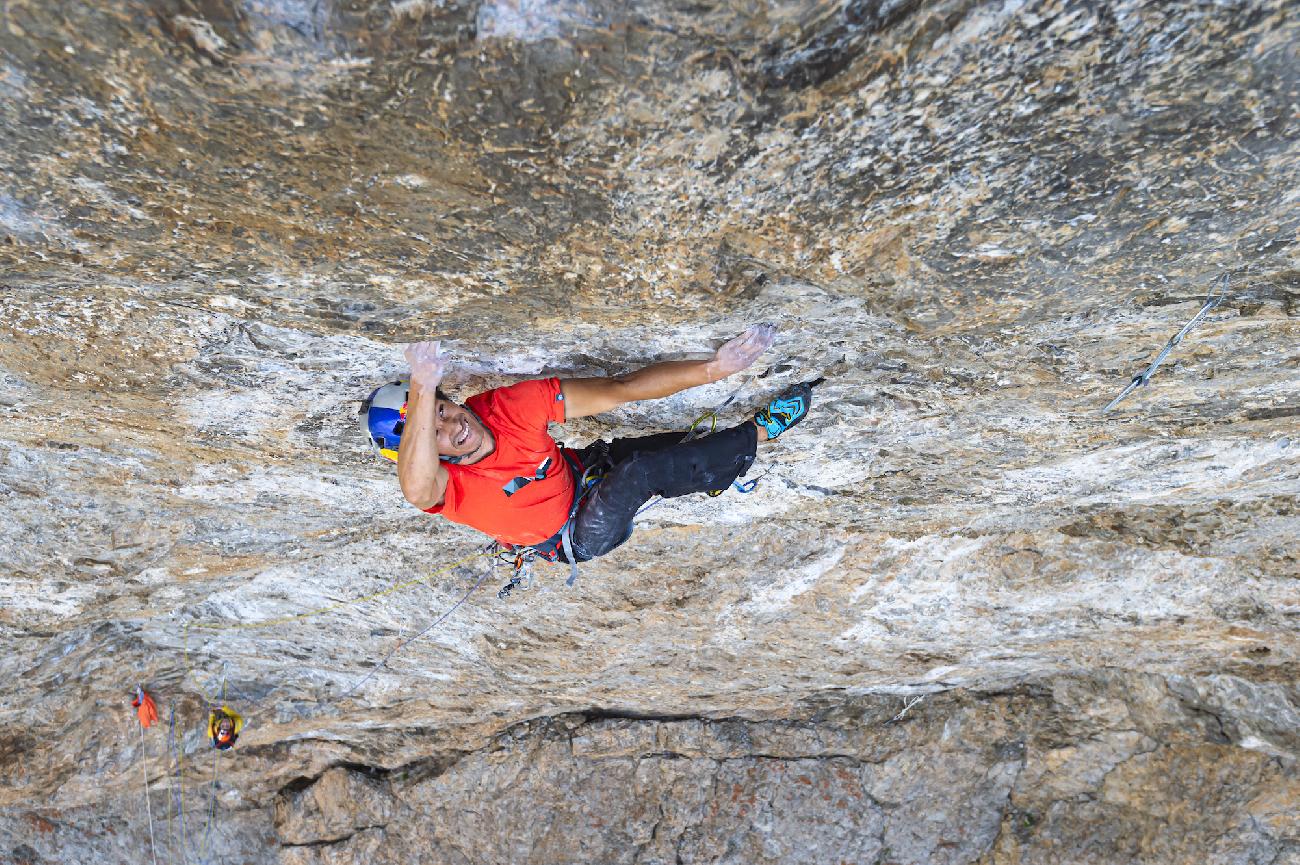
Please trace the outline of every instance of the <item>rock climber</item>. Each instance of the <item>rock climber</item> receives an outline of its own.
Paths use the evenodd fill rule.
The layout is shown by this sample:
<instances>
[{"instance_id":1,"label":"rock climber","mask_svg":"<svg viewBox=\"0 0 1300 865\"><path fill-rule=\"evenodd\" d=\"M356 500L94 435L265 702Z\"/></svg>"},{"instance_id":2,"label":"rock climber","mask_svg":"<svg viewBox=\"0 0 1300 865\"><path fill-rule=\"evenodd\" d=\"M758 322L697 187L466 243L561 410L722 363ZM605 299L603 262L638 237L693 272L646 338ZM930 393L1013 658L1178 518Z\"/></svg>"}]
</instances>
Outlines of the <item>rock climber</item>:
<instances>
[{"instance_id":1,"label":"rock climber","mask_svg":"<svg viewBox=\"0 0 1300 865\"><path fill-rule=\"evenodd\" d=\"M212 706L210 710L208 724L208 734L215 748L222 750L226 750L234 746L244 725L244 718L226 706Z\"/></svg>"},{"instance_id":2,"label":"rock climber","mask_svg":"<svg viewBox=\"0 0 1300 865\"><path fill-rule=\"evenodd\" d=\"M606 554L629 539L637 511L656 494L666 498L725 489L750 468L759 442L773 440L805 417L811 405L812 384L796 385L739 425L688 441L678 432L594 442L581 450L562 449L548 434L547 425L606 412L626 403L666 397L692 387L722 380L751 366L776 338L773 326L760 323L725 343L707 360L662 361L621 376L530 380L480 393L457 405L440 388L449 362L436 341L413 343L404 352L410 367L409 383L397 382L377 388L363 404L360 420L373 446L383 457L396 462L401 490L411 505L480 530L510 548L531 547L546 560L575 564Z\"/></svg>"}]
</instances>

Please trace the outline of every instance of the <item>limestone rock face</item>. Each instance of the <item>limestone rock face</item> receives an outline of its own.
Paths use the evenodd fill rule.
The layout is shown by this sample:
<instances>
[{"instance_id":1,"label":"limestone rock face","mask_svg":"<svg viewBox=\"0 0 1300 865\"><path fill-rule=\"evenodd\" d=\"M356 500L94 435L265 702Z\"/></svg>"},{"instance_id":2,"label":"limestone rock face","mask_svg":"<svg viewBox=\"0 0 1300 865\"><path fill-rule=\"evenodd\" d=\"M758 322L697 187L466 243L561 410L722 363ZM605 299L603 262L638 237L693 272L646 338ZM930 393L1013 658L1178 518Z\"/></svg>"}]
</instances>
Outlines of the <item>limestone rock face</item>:
<instances>
[{"instance_id":1,"label":"limestone rock face","mask_svg":"<svg viewBox=\"0 0 1300 865\"><path fill-rule=\"evenodd\" d=\"M1238 725L1247 722L1186 694L1187 682L1117 672L1087 678L1063 677L1006 691L934 695L901 712L897 701L875 698L840 700L834 707L779 721L565 715L512 727L472 753L378 771L353 765L297 782L274 802L276 833L286 862L564 862L573 860L630 863L694 861L765 863L1048 861L1189 861L1188 850L1208 862L1286 862L1300 850L1300 781L1291 765L1246 742ZM1239 683L1216 679L1202 685L1221 694ZM1283 691L1260 687L1263 701Z\"/></svg>"},{"instance_id":2,"label":"limestone rock face","mask_svg":"<svg viewBox=\"0 0 1300 865\"><path fill-rule=\"evenodd\" d=\"M1299 24L1284 0L1193 3L929 0L678 4L597 0L125 0L112 4L6 3L0 17L0 863L173 861L182 862L632 862L1297 863L1300 505ZM412 510L360 434L355 413L370 389L403 373L402 343L440 337L455 360L447 386L458 397L527 377L615 375L660 358L701 357L758 320L776 323L781 339L752 369L719 383L552 428L567 443L685 428L709 410L733 425L787 385L824 376L808 420L759 452L755 490L664 501L642 515L633 539L564 586L564 569L540 565L531 588L498 598L509 569L481 554L483 536ZM204 722L217 704L249 719L234 750L211 750ZM128 700L139 683L157 698L162 722L141 734ZM1102 410L1199 313L1144 387Z\"/></svg>"},{"instance_id":3,"label":"limestone rock face","mask_svg":"<svg viewBox=\"0 0 1300 865\"><path fill-rule=\"evenodd\" d=\"M394 799L384 784L367 777L364 773L336 766L300 789L295 785L286 785L274 802L274 824L278 838L286 845L334 843L368 830L385 826L392 818Z\"/></svg>"}]
</instances>

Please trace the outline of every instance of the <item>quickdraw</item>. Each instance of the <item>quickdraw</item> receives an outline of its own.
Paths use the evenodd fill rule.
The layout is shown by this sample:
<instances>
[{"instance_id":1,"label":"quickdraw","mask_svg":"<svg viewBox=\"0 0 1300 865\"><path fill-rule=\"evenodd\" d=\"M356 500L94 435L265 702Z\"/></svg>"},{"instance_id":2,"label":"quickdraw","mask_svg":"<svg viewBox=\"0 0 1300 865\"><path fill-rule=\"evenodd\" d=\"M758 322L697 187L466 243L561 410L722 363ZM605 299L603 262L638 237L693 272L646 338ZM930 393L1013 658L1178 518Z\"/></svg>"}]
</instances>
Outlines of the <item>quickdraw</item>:
<instances>
[{"instance_id":1,"label":"quickdraw","mask_svg":"<svg viewBox=\"0 0 1300 865\"><path fill-rule=\"evenodd\" d=\"M1188 333L1212 310L1218 306L1228 296L1229 275L1225 273L1222 279L1222 288L1217 297L1212 286L1202 307L1184 327L1168 341L1156 357L1144 371L1133 376L1128 385L1103 409L1103 413L1108 413L1134 390L1139 387L1147 385L1159 366Z\"/></svg>"},{"instance_id":2,"label":"quickdraw","mask_svg":"<svg viewBox=\"0 0 1300 865\"><path fill-rule=\"evenodd\" d=\"M738 480L732 482L730 488L742 494L750 494L756 489L760 481L770 473L771 469L768 470L754 478L742 482ZM716 490L708 491L707 495L711 497L716 497L722 495L727 489Z\"/></svg>"},{"instance_id":3,"label":"quickdraw","mask_svg":"<svg viewBox=\"0 0 1300 865\"><path fill-rule=\"evenodd\" d=\"M512 550L504 549L498 543L492 554L497 561L505 563L513 569L509 582L498 591L497 597L505 601L516 588L526 591L532 587L533 579L533 563L537 553L531 548L519 548Z\"/></svg>"}]
</instances>

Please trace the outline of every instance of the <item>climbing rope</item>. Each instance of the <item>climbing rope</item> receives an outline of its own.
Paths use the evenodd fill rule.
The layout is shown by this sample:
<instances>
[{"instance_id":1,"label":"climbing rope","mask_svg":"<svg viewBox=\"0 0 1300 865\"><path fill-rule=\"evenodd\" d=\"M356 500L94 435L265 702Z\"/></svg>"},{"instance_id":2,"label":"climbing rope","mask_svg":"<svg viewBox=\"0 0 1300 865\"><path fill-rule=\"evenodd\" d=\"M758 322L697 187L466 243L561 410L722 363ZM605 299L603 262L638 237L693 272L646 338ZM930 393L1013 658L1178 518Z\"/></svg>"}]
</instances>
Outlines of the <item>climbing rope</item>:
<instances>
[{"instance_id":1,"label":"climbing rope","mask_svg":"<svg viewBox=\"0 0 1300 865\"><path fill-rule=\"evenodd\" d=\"M263 628L296 622L370 601L389 595L418 584L425 583L431 578L450 571L484 554L482 550L477 551L450 564L420 577L398 583L376 592L345 601L338 602L300 613L250 622L191 623L186 626L206 630L239 630Z\"/></svg>"},{"instance_id":2,"label":"climbing rope","mask_svg":"<svg viewBox=\"0 0 1300 865\"><path fill-rule=\"evenodd\" d=\"M210 849L211 833L216 820L217 806L217 789L219 782L219 771L220 767L219 758L222 751L214 749L213 754L213 773L210 785L210 795L207 820L201 845L199 851L198 857L201 863L206 858Z\"/></svg>"},{"instance_id":3,"label":"climbing rope","mask_svg":"<svg viewBox=\"0 0 1300 865\"><path fill-rule=\"evenodd\" d=\"M305 620L317 616L354 606L383 597L418 584L427 583L430 579L453 570L484 554L484 550L479 550L444 567L417 578L395 584L383 590L352 599L320 607L300 613L250 622L188 622L183 626L182 643L183 655L187 679L193 671L189 651L189 633L191 629L211 631L244 630L273 627ZM208 705L213 702L200 685L198 691Z\"/></svg>"},{"instance_id":4,"label":"climbing rope","mask_svg":"<svg viewBox=\"0 0 1300 865\"><path fill-rule=\"evenodd\" d=\"M219 783L219 762L220 750L214 747L212 778L209 785L210 793L207 819L198 855L200 862L205 859L210 848L211 833L216 817L217 808L216 804L217 790ZM220 702L224 704L226 697L226 675L229 663L223 661L220 694ZM209 712L213 704L209 702Z\"/></svg>"},{"instance_id":5,"label":"climbing rope","mask_svg":"<svg viewBox=\"0 0 1300 865\"><path fill-rule=\"evenodd\" d=\"M1126 387L1103 409L1103 413L1108 413L1135 389L1146 385L1164 360L1182 340L1208 313L1219 305L1228 296L1229 274L1225 273L1222 278L1222 288L1217 297L1212 286L1202 307L1183 328L1168 341L1150 365L1142 372L1134 376Z\"/></svg>"},{"instance_id":6,"label":"climbing rope","mask_svg":"<svg viewBox=\"0 0 1300 865\"><path fill-rule=\"evenodd\" d=\"M388 663L391 658L400 650L419 640L426 634L449 617L477 591L493 571L490 565L470 589L449 609L423 629L412 637L399 643L384 657L382 661L345 692L335 696L332 700L340 700L350 695L358 689Z\"/></svg>"},{"instance_id":7,"label":"climbing rope","mask_svg":"<svg viewBox=\"0 0 1300 865\"><path fill-rule=\"evenodd\" d=\"M151 804L150 789L146 759L146 744L144 736L144 724L138 725L140 737L141 751L141 763L144 782L146 808L148 819L152 861L153 865L157 865L156 846Z\"/></svg>"},{"instance_id":8,"label":"climbing rope","mask_svg":"<svg viewBox=\"0 0 1300 865\"><path fill-rule=\"evenodd\" d=\"M174 775L173 808L180 826L180 848L182 852L182 861L186 860L185 852L189 850L189 844L185 821L185 815L183 805L183 778L180 745L176 738L175 715L175 709L174 705L169 708L169 721L168 750L174 766Z\"/></svg>"}]
</instances>

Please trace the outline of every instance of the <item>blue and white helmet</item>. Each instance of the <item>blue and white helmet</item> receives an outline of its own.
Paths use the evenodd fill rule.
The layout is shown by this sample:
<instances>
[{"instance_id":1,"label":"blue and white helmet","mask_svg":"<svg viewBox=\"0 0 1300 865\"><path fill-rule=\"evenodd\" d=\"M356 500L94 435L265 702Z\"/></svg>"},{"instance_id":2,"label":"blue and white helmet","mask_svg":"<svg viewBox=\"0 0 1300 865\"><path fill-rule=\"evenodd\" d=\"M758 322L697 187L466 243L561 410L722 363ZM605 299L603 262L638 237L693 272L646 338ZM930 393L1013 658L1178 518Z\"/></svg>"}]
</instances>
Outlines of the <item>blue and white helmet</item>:
<instances>
[{"instance_id":1,"label":"blue and white helmet","mask_svg":"<svg viewBox=\"0 0 1300 865\"><path fill-rule=\"evenodd\" d=\"M395 381L375 389L363 402L359 414L359 420L370 444L378 455L393 462L397 461L402 431L405 425L409 390L409 381Z\"/></svg>"}]
</instances>

